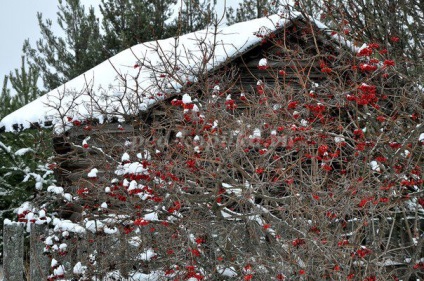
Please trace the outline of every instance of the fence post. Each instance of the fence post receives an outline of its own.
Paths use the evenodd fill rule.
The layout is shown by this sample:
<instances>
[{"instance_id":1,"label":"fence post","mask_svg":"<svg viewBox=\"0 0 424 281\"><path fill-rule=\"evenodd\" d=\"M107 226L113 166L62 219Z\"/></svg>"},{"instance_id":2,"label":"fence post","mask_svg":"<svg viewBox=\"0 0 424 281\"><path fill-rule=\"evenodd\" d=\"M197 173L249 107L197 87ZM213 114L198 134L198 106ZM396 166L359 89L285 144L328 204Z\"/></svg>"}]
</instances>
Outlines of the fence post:
<instances>
[{"instance_id":1,"label":"fence post","mask_svg":"<svg viewBox=\"0 0 424 281\"><path fill-rule=\"evenodd\" d=\"M24 281L24 265L23 261L24 251L24 229L23 224L10 222L10 220L5 220L4 225L3 236L3 265L4 281Z\"/></svg>"},{"instance_id":2,"label":"fence post","mask_svg":"<svg viewBox=\"0 0 424 281\"><path fill-rule=\"evenodd\" d=\"M128 261L124 258L122 258L123 257L127 257L128 251L128 240L125 234L118 237L119 240L118 245L119 245L118 256L119 257L122 257L120 258L115 259L120 261L118 263L118 268L120 272L120 273L124 278L128 278L129 277L129 273L131 266L130 261Z\"/></svg>"},{"instance_id":3,"label":"fence post","mask_svg":"<svg viewBox=\"0 0 424 281\"><path fill-rule=\"evenodd\" d=\"M47 236L48 227L44 224L39 225L37 224L31 224L30 245L30 281L35 281L46 280L49 272L49 257L43 254L45 245L43 241Z\"/></svg>"}]
</instances>

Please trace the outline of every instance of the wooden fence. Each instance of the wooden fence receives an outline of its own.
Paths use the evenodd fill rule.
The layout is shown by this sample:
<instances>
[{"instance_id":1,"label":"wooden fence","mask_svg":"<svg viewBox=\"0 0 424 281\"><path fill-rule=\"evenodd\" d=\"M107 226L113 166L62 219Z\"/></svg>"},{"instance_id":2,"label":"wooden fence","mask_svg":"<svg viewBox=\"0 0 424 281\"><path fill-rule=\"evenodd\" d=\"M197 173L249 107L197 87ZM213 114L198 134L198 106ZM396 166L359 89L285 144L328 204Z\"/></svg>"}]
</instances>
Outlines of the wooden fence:
<instances>
[{"instance_id":1,"label":"wooden fence","mask_svg":"<svg viewBox=\"0 0 424 281\"><path fill-rule=\"evenodd\" d=\"M4 224L3 231L3 281L40 281L47 280L52 272L51 263L52 257L44 251L46 246L45 240L49 235L49 230L47 225L30 224L30 230L29 239L25 239L26 233L26 224L13 222ZM108 269L113 268L119 271L121 277L127 278L130 270L130 264L121 257L126 257L134 259L133 255L138 253L129 250L129 242L122 236L108 236L107 239L95 239L95 234L88 232L78 238L68 240L69 247L65 256L54 256L64 268L66 272L65 279L72 279L73 271L73 266L78 260L88 265L90 257L89 252L97 252L100 254L96 258L96 265L91 267L88 276L97 280L102 280L108 272ZM143 235L146 237L150 234L146 231Z\"/></svg>"},{"instance_id":2,"label":"wooden fence","mask_svg":"<svg viewBox=\"0 0 424 281\"><path fill-rule=\"evenodd\" d=\"M5 223L3 230L3 281L39 281L46 280L51 272L51 257L44 253L45 245L44 241L49 234L48 225L31 224L29 239L25 239L26 225L22 223ZM105 274L113 268L119 271L122 277L127 280L129 273L133 268L131 261L136 261L140 253L132 247L124 235L101 237L102 239L96 239L96 234L88 232L82 238L68 242L72 246L67 255L57 257L70 277L73 271L72 265L79 261L89 265L89 253L95 252L100 253L96 259L96 265L90 268L90 276L97 280L103 280ZM390 233L384 235L375 230L380 229L381 221L375 220L367 227L362 240L368 245L372 245L381 235L386 236L386 242L392 241L392 248L396 249L403 245L410 245L407 231L410 227L404 227L405 223L409 226L416 224L417 231L422 232L424 228L424 219L418 218L418 222L414 217L406 219L394 217L395 219L386 219L386 223L390 224L390 227L385 226L381 229L390 229ZM152 235L148 229L142 229L139 234L143 239L144 246L153 244ZM347 223L346 232L353 232L358 228L356 223ZM403 263L404 257L402 256L398 264L387 265L395 268L399 266L407 268ZM420 238L419 251L424 251L424 243ZM167 230L158 225L158 231L166 232Z\"/></svg>"},{"instance_id":3,"label":"wooden fence","mask_svg":"<svg viewBox=\"0 0 424 281\"><path fill-rule=\"evenodd\" d=\"M26 280L37 281L46 280L49 273L50 263L50 258L42 253L45 246L44 242L41 239L47 235L48 229L46 225L42 225L32 224L31 227L29 259L29 266L28 268L24 262L24 225L19 223L4 224L3 235L3 269L4 281L21 281Z\"/></svg>"}]
</instances>

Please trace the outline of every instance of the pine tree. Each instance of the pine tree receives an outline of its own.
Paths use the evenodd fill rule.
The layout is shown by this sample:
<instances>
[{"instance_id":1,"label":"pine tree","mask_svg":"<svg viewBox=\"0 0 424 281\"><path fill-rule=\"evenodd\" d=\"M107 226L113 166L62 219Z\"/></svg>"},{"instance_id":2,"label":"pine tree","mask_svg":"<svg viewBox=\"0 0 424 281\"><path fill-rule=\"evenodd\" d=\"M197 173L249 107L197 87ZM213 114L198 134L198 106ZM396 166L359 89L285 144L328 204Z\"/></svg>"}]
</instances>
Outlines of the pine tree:
<instances>
[{"instance_id":1,"label":"pine tree","mask_svg":"<svg viewBox=\"0 0 424 281\"><path fill-rule=\"evenodd\" d=\"M84 6L77 0L59 0L59 9L57 22L60 27L65 33L65 37L58 37L52 30L52 21L48 19L44 21L41 13L37 14L39 24L41 31L42 38L36 42L36 47L33 49L27 39L24 44L24 51L31 60L31 65L35 65L39 67L43 79L44 85L47 90L52 90L67 81L79 75L103 61L107 58L102 47L98 20L95 15L93 6L89 8L87 13Z\"/></svg>"},{"instance_id":2,"label":"pine tree","mask_svg":"<svg viewBox=\"0 0 424 281\"><path fill-rule=\"evenodd\" d=\"M214 10L216 4L216 0L205 0L201 1L197 0L185 0L181 2L182 5L177 18L174 23L176 29L175 34L183 34L191 32L205 28L208 25L212 23L217 19L217 15L215 15Z\"/></svg>"},{"instance_id":3,"label":"pine tree","mask_svg":"<svg viewBox=\"0 0 424 281\"><path fill-rule=\"evenodd\" d=\"M46 163L46 159L52 154L51 143L47 140L51 139L51 132L44 130L37 131L33 130L30 130L18 133L0 133L0 157L1 161L0 170L0 224L3 225L3 220L7 218L12 220L17 218L14 210L27 201L31 201L35 197L37 193L42 192L50 185L54 183L53 171L51 171ZM2 251L3 243L3 235L0 235L0 251Z\"/></svg>"},{"instance_id":4,"label":"pine tree","mask_svg":"<svg viewBox=\"0 0 424 281\"><path fill-rule=\"evenodd\" d=\"M100 11L103 14L102 27L105 32L104 39L104 47L108 52L110 56L142 42L160 39L169 36L167 30L168 26L167 21L171 15L171 6L176 3L176 0L118 0L101 0Z\"/></svg>"},{"instance_id":5,"label":"pine tree","mask_svg":"<svg viewBox=\"0 0 424 281\"><path fill-rule=\"evenodd\" d=\"M4 77L3 84L0 97L0 119L1 119L9 113L11 112L12 108L12 98L10 94L10 89L8 89L8 84L9 78L6 74Z\"/></svg>"},{"instance_id":6,"label":"pine tree","mask_svg":"<svg viewBox=\"0 0 424 281\"><path fill-rule=\"evenodd\" d=\"M2 164L0 167L0 201L0 218L3 218L3 214L10 214L11 211L25 201L29 200L34 197L35 193L48 183L52 181L52 171L48 172L48 168L44 164L47 157L51 152L50 145L39 140L41 139L46 140L45 135L50 134L48 131L27 131L19 133L4 133L0 134L0 156L2 160Z\"/></svg>"},{"instance_id":7,"label":"pine tree","mask_svg":"<svg viewBox=\"0 0 424 281\"><path fill-rule=\"evenodd\" d=\"M24 202L32 199L36 193L38 188L53 181L52 172L47 170L45 163L48 157L52 154L50 142L46 142L50 137L50 132L43 130L39 131L35 130L27 130L27 131L15 133L0 133L0 157L1 161L0 170L0 225L5 218L13 219L15 215L13 213L14 209L18 207ZM22 56L22 63L20 69L16 69L4 78L2 90L0 98L0 120L11 112L25 105L38 97L42 94L37 85L39 74L39 69L32 65L27 67L25 61L25 56ZM2 235L0 235L0 251L2 247ZM11 85L12 89L8 88L9 80Z\"/></svg>"},{"instance_id":8,"label":"pine tree","mask_svg":"<svg viewBox=\"0 0 424 281\"><path fill-rule=\"evenodd\" d=\"M232 24L237 22L241 22L265 16L268 14L276 13L280 6L282 1L278 0L273 1L265 0L245 0L241 3L239 3L239 7L235 10L230 6L226 14L228 24Z\"/></svg>"},{"instance_id":9,"label":"pine tree","mask_svg":"<svg viewBox=\"0 0 424 281\"><path fill-rule=\"evenodd\" d=\"M39 69L33 65L30 65L28 71L26 69L25 60L25 56L22 56L21 60L22 59L20 71L17 69L14 70L14 73L10 73L9 77L12 87L16 93L13 98L12 110L15 110L25 105L39 97L42 93L38 87L37 83L40 73Z\"/></svg>"},{"instance_id":10,"label":"pine tree","mask_svg":"<svg viewBox=\"0 0 424 281\"><path fill-rule=\"evenodd\" d=\"M27 69L25 61L25 56L22 56L22 60L20 69L16 69L4 78L3 85L0 98L0 118L4 117L8 114L34 100L42 94L42 93L39 89L37 84L40 73L38 68L31 64ZM13 90L11 95L11 89L8 88L9 80Z\"/></svg>"}]
</instances>

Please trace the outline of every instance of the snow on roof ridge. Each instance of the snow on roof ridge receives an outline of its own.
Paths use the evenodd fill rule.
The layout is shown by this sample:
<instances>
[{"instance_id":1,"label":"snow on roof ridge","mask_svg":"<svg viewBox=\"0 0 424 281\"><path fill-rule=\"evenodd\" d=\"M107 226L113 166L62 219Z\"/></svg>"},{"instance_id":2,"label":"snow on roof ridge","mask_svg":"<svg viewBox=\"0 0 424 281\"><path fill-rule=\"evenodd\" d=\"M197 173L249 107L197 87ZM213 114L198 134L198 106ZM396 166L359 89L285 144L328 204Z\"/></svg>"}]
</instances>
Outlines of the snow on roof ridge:
<instances>
[{"instance_id":1,"label":"snow on roof ridge","mask_svg":"<svg viewBox=\"0 0 424 281\"><path fill-rule=\"evenodd\" d=\"M258 35L266 35L282 27L291 19L302 16L297 12L290 12L290 16L284 15L274 15L223 27L219 25L216 31L211 27L177 37L141 43L121 52L82 74L8 115L0 121L0 127L7 131L14 131L14 125L18 124L23 129L29 128L33 122L43 126L47 120L51 122L59 133L72 127L72 122L76 120L97 119L104 122L104 116L120 118L120 114L127 115L133 115L150 107L157 102L166 98L168 93L178 93L186 83L196 81L202 59L211 53L212 45L215 39L216 46L210 59L207 63L207 70L211 70L225 62L229 58L237 56L257 44L263 39ZM318 21L312 20L320 29L329 29ZM172 77L167 76L168 72L172 72Z\"/></svg>"}]
</instances>

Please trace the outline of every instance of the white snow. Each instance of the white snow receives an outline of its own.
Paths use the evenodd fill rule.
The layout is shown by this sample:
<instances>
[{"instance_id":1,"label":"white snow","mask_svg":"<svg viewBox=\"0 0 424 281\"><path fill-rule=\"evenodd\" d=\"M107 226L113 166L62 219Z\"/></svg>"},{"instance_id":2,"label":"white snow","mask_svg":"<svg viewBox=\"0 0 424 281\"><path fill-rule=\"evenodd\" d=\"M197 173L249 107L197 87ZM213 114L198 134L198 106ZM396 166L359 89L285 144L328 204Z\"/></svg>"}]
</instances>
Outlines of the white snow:
<instances>
[{"instance_id":1,"label":"white snow","mask_svg":"<svg viewBox=\"0 0 424 281\"><path fill-rule=\"evenodd\" d=\"M123 162L131 160L130 159L130 157L128 153L126 152L122 155L121 160Z\"/></svg>"},{"instance_id":2,"label":"white snow","mask_svg":"<svg viewBox=\"0 0 424 281\"><path fill-rule=\"evenodd\" d=\"M335 138L334 136L335 143L341 143L345 141L345 139L343 137L337 136Z\"/></svg>"},{"instance_id":3,"label":"white snow","mask_svg":"<svg viewBox=\"0 0 424 281\"><path fill-rule=\"evenodd\" d=\"M104 225L101 221L97 220L88 220L85 225L85 228L90 231L90 232L95 233L99 231L103 230L104 226Z\"/></svg>"},{"instance_id":4,"label":"white snow","mask_svg":"<svg viewBox=\"0 0 424 281\"><path fill-rule=\"evenodd\" d=\"M209 71L218 67L230 57L234 57L261 42L262 37L284 26L291 19L280 15L272 15L261 18L228 26L208 27L207 29L172 38L138 44L114 56L93 68L3 118L0 122L0 128L4 127L6 131L13 131L13 124L20 124L25 128L29 128L32 123L39 123L42 127L46 121L51 121L57 133L69 129L78 121L80 122L88 118L97 118L102 122L113 117L122 118L121 114L130 115L135 115L141 110L146 110L156 103L171 95L179 93L187 82L195 82L197 77L203 71ZM332 39L356 51L356 47L340 35L334 35ZM318 27L326 32L331 33L330 29L318 21L310 18ZM301 17L300 13L290 12L289 17ZM204 68L202 64L204 57L210 57ZM219 86L215 85L214 92L219 92ZM266 65L266 60L261 60L260 65ZM138 67L134 68L134 61L137 61ZM214 41L217 45L213 49Z\"/></svg>"},{"instance_id":5,"label":"white snow","mask_svg":"<svg viewBox=\"0 0 424 281\"><path fill-rule=\"evenodd\" d=\"M118 228L116 227L111 227L113 228L106 226L105 225L104 230L103 228L104 233L109 234L115 234L119 232Z\"/></svg>"},{"instance_id":6,"label":"white snow","mask_svg":"<svg viewBox=\"0 0 424 281\"><path fill-rule=\"evenodd\" d=\"M404 150L404 151L401 155L406 158L410 156L411 152L408 150Z\"/></svg>"},{"instance_id":7,"label":"white snow","mask_svg":"<svg viewBox=\"0 0 424 281\"><path fill-rule=\"evenodd\" d=\"M192 99L190 95L188 94L184 94L182 98L182 102L185 104L189 104L192 103Z\"/></svg>"},{"instance_id":8,"label":"white snow","mask_svg":"<svg viewBox=\"0 0 424 281\"><path fill-rule=\"evenodd\" d=\"M370 164L372 170L378 172L382 171L381 170L379 165L377 161L371 161Z\"/></svg>"},{"instance_id":9,"label":"white snow","mask_svg":"<svg viewBox=\"0 0 424 281\"><path fill-rule=\"evenodd\" d=\"M66 201L71 202L73 199L72 195L69 193L65 193L64 192L63 197Z\"/></svg>"},{"instance_id":10,"label":"white snow","mask_svg":"<svg viewBox=\"0 0 424 281\"><path fill-rule=\"evenodd\" d=\"M230 194L234 194L234 195L238 196L242 195L242 189L240 188L236 188L231 185L226 183L222 183L222 187L225 188L226 192L226 193Z\"/></svg>"},{"instance_id":11,"label":"white snow","mask_svg":"<svg viewBox=\"0 0 424 281\"><path fill-rule=\"evenodd\" d=\"M143 102L141 104L140 102L138 109L139 107L139 111L146 111L148 108L149 107L148 104L147 104Z\"/></svg>"},{"instance_id":12,"label":"white snow","mask_svg":"<svg viewBox=\"0 0 424 281\"><path fill-rule=\"evenodd\" d=\"M39 214L39 218L45 218L46 217L46 213L45 210L41 210L37 213Z\"/></svg>"},{"instance_id":13,"label":"white snow","mask_svg":"<svg viewBox=\"0 0 424 281\"><path fill-rule=\"evenodd\" d=\"M361 52L360 51L365 49L369 47L369 45L365 43L361 46L362 47L357 48L357 53ZM365 84L364 82L363 85Z\"/></svg>"},{"instance_id":14,"label":"white snow","mask_svg":"<svg viewBox=\"0 0 424 281\"><path fill-rule=\"evenodd\" d=\"M81 226L68 220L63 220L56 218L54 219L53 220L53 225L55 225L54 230L56 232L66 231L83 234L84 233L87 231Z\"/></svg>"},{"instance_id":15,"label":"white snow","mask_svg":"<svg viewBox=\"0 0 424 281\"><path fill-rule=\"evenodd\" d=\"M226 268L222 266L217 266L217 270L222 276L231 277L237 277L237 273L234 267L232 267Z\"/></svg>"},{"instance_id":16,"label":"white snow","mask_svg":"<svg viewBox=\"0 0 424 281\"><path fill-rule=\"evenodd\" d=\"M64 191L63 187L55 186L50 186L47 188L47 192L49 192L57 194L63 194L64 192Z\"/></svg>"},{"instance_id":17,"label":"white snow","mask_svg":"<svg viewBox=\"0 0 424 281\"><path fill-rule=\"evenodd\" d=\"M88 140L90 140L90 137L85 138L82 142L82 146L85 148L88 147Z\"/></svg>"},{"instance_id":18,"label":"white snow","mask_svg":"<svg viewBox=\"0 0 424 281\"><path fill-rule=\"evenodd\" d=\"M143 217L144 220L153 221L158 221L159 219L158 213L156 212L151 212L153 213L148 213L145 215Z\"/></svg>"},{"instance_id":19,"label":"white snow","mask_svg":"<svg viewBox=\"0 0 424 281\"><path fill-rule=\"evenodd\" d=\"M42 182L38 181L35 183L35 186L36 190L41 190L42 188Z\"/></svg>"},{"instance_id":20,"label":"white snow","mask_svg":"<svg viewBox=\"0 0 424 281\"><path fill-rule=\"evenodd\" d=\"M121 176L119 175L130 174L148 174L148 169L144 168L142 164L138 162L134 162L132 163L127 163L123 165L118 166L117 170L115 172L116 175Z\"/></svg>"},{"instance_id":21,"label":"white snow","mask_svg":"<svg viewBox=\"0 0 424 281\"><path fill-rule=\"evenodd\" d=\"M0 142L0 148L4 149L6 151L4 152L10 153L11 149L11 148L10 146L6 146L3 142ZM2 125L1 126L1 121L0 124L0 129Z\"/></svg>"},{"instance_id":22,"label":"white snow","mask_svg":"<svg viewBox=\"0 0 424 281\"><path fill-rule=\"evenodd\" d=\"M130 280L133 281L156 281L163 280L163 277L164 273L160 271L154 271L148 274L137 272L132 275Z\"/></svg>"},{"instance_id":23,"label":"white snow","mask_svg":"<svg viewBox=\"0 0 424 281\"><path fill-rule=\"evenodd\" d=\"M49 246L53 245L54 244L53 239L54 241L54 237L50 236L48 236L45 240L45 242L44 243Z\"/></svg>"},{"instance_id":24,"label":"white snow","mask_svg":"<svg viewBox=\"0 0 424 281\"><path fill-rule=\"evenodd\" d=\"M14 222L9 219L5 219L3 223L5 225L22 224L19 222Z\"/></svg>"},{"instance_id":25,"label":"white snow","mask_svg":"<svg viewBox=\"0 0 424 281\"><path fill-rule=\"evenodd\" d=\"M63 277L64 273L65 273L65 269L63 265L58 266L55 270L54 268L54 275L59 277Z\"/></svg>"},{"instance_id":26,"label":"white snow","mask_svg":"<svg viewBox=\"0 0 424 281\"><path fill-rule=\"evenodd\" d=\"M23 213L27 211L31 211L33 207L32 207L31 203L27 201L28 202L24 202L19 208L17 208L14 212L18 214L18 215Z\"/></svg>"},{"instance_id":27,"label":"white snow","mask_svg":"<svg viewBox=\"0 0 424 281\"><path fill-rule=\"evenodd\" d=\"M151 249L148 249L138 255L138 259L140 260L149 261L154 257L156 256L156 254L153 249L149 248Z\"/></svg>"},{"instance_id":28,"label":"white snow","mask_svg":"<svg viewBox=\"0 0 424 281\"><path fill-rule=\"evenodd\" d=\"M267 66L267 62L268 63L266 58L262 58L262 60L261 58L258 64L258 66Z\"/></svg>"},{"instance_id":29,"label":"white snow","mask_svg":"<svg viewBox=\"0 0 424 281\"><path fill-rule=\"evenodd\" d=\"M252 139L261 138L261 130L259 128L255 128L252 135L249 136L249 139Z\"/></svg>"},{"instance_id":30,"label":"white snow","mask_svg":"<svg viewBox=\"0 0 424 281\"><path fill-rule=\"evenodd\" d=\"M59 246L59 249L62 251L66 251L67 247L67 244L63 243L62 242Z\"/></svg>"},{"instance_id":31,"label":"white snow","mask_svg":"<svg viewBox=\"0 0 424 281\"><path fill-rule=\"evenodd\" d=\"M88 177L91 178L95 178L97 177L98 169L94 168L88 173Z\"/></svg>"},{"instance_id":32,"label":"white snow","mask_svg":"<svg viewBox=\"0 0 424 281\"><path fill-rule=\"evenodd\" d=\"M15 153L16 156L21 156L29 152L30 152L34 151L30 148L22 148L18 150Z\"/></svg>"},{"instance_id":33,"label":"white snow","mask_svg":"<svg viewBox=\"0 0 424 281\"><path fill-rule=\"evenodd\" d=\"M151 156L149 151L148 150L144 150L143 153L137 153L136 157L139 159L150 160L151 160Z\"/></svg>"},{"instance_id":34,"label":"white snow","mask_svg":"<svg viewBox=\"0 0 424 281\"><path fill-rule=\"evenodd\" d=\"M53 268L57 266L58 265L58 261L57 260L53 258L51 262L51 267Z\"/></svg>"},{"instance_id":35,"label":"white snow","mask_svg":"<svg viewBox=\"0 0 424 281\"><path fill-rule=\"evenodd\" d=\"M128 190L129 191L131 191L137 189L139 186L137 182L138 181L132 180L129 185Z\"/></svg>"},{"instance_id":36,"label":"white snow","mask_svg":"<svg viewBox=\"0 0 424 281\"><path fill-rule=\"evenodd\" d=\"M140 109L144 110L172 94L179 93L182 87L188 82L194 82L196 76L201 74L201 71L215 69L228 59L259 43L263 39L255 35L260 29L272 31L276 30L277 26L283 26L289 19L282 19L278 14L229 26L209 27L207 29L172 38L139 44L116 55L100 64L5 117L0 123L0 127L5 127L6 131L13 131L13 124L22 124L24 128L29 128L32 123L38 122L42 127L45 121L51 121L58 131L66 130L73 126L72 121L80 121L90 118L103 118L106 114L106 119L116 116L116 112L136 115ZM202 65L203 59L213 53L204 69ZM134 69L134 61L140 61L140 66ZM213 49L214 41L217 45ZM135 89L127 92L126 89Z\"/></svg>"},{"instance_id":37,"label":"white snow","mask_svg":"<svg viewBox=\"0 0 424 281\"><path fill-rule=\"evenodd\" d=\"M84 273L87 269L87 267L82 265L81 262L77 262L73 268L73 273L76 274L84 274Z\"/></svg>"}]
</instances>

